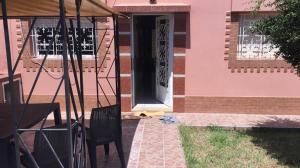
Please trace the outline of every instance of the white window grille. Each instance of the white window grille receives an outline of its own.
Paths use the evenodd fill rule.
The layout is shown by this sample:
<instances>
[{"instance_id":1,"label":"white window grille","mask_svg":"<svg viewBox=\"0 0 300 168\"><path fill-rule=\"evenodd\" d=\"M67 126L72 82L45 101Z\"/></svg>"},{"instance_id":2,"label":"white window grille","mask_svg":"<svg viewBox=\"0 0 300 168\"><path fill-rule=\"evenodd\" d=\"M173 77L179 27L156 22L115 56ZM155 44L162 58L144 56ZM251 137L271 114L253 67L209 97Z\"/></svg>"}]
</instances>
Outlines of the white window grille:
<instances>
[{"instance_id":1,"label":"white window grille","mask_svg":"<svg viewBox=\"0 0 300 168\"><path fill-rule=\"evenodd\" d=\"M35 24L34 28L32 32L32 37L33 49L34 53L37 58L43 58L49 48L48 57L46 58L58 59L62 59L62 41L60 33L60 30L56 33L54 43L49 50L51 40L52 40L56 26L57 26L58 20L56 19L38 19ZM84 21L86 22L82 22L81 28L82 38L81 44L82 54L83 59L90 59L94 57L94 38L96 38L94 34L93 28L93 24L89 21ZM76 58L76 50L74 46L73 31L67 22L67 27L68 27L71 50L73 54L74 58ZM74 22L75 36L77 38L78 30L76 27L76 22ZM69 56L69 49L68 54Z\"/></svg>"},{"instance_id":2,"label":"white window grille","mask_svg":"<svg viewBox=\"0 0 300 168\"><path fill-rule=\"evenodd\" d=\"M255 22L264 17L266 17L266 15L264 15L254 16L249 14L245 14L240 16L240 23L238 39L238 44L237 59L240 60L275 60L276 58L275 52L279 50L273 46L271 43L266 40L266 35L257 34L257 33L252 33L251 28Z\"/></svg>"}]
</instances>

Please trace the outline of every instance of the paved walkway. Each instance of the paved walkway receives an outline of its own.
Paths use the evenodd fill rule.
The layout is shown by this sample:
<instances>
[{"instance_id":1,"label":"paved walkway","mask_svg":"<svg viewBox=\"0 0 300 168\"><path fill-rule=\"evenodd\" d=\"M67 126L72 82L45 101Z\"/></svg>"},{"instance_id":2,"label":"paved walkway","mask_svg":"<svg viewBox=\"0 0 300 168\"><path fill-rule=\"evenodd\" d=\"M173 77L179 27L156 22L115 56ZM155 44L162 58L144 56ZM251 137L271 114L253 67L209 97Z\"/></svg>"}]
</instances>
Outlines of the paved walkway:
<instances>
[{"instance_id":1,"label":"paved walkway","mask_svg":"<svg viewBox=\"0 0 300 168\"><path fill-rule=\"evenodd\" d=\"M178 130L177 125L173 124L162 124L157 116L153 118L145 119L140 120L140 122L137 128L133 141L130 155L128 164L128 168L185 168L185 161Z\"/></svg>"},{"instance_id":2,"label":"paved walkway","mask_svg":"<svg viewBox=\"0 0 300 168\"><path fill-rule=\"evenodd\" d=\"M179 124L162 124L157 117L146 119L141 119L136 129L131 148L128 163L128 168L177 168L186 167L183 151L181 145L178 129L178 125L182 124L190 126L203 126L216 125L226 127L237 127L241 128L258 127L294 128L300 128L300 116L286 115L259 115L237 114L216 114L194 113L174 113L169 115L175 115L179 121Z\"/></svg>"},{"instance_id":3,"label":"paved walkway","mask_svg":"<svg viewBox=\"0 0 300 168\"><path fill-rule=\"evenodd\" d=\"M203 113L179 113L175 114L180 122L186 125L193 126L204 126L215 125L225 127L237 127L241 128L246 127L244 128L253 127L264 127L287 128L300 128L300 116L298 115L263 115L241 114L217 114L209 113L211 114Z\"/></svg>"},{"instance_id":4,"label":"paved walkway","mask_svg":"<svg viewBox=\"0 0 300 168\"><path fill-rule=\"evenodd\" d=\"M226 127L271 127L300 128L300 116L284 115L258 115L236 114L215 114L193 113L172 113L168 115L175 115L180 122L177 124L164 124L160 122L159 117L148 118L144 119L129 119L123 120L123 145L126 162L129 168L185 168L186 166L178 129L178 125L182 124L190 126L203 126L216 125ZM110 144L111 148L109 157L105 160L103 147L99 146L97 150L97 154L98 168L116 168L120 167L119 159L114 144ZM28 136L27 141L32 144L33 141L32 136Z\"/></svg>"}]
</instances>

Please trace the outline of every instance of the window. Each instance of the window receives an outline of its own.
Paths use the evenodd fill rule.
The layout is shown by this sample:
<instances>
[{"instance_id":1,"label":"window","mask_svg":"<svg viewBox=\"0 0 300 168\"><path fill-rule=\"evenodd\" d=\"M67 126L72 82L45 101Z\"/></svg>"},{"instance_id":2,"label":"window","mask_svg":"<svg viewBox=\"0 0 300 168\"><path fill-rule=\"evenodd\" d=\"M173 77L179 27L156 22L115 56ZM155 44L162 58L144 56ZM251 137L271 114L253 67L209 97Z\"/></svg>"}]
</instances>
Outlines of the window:
<instances>
[{"instance_id":1,"label":"window","mask_svg":"<svg viewBox=\"0 0 300 168\"><path fill-rule=\"evenodd\" d=\"M266 36L264 35L258 34L251 32L251 27L255 22L256 21L263 18L267 16L268 15L263 15L255 16L248 14L244 14L240 15L240 22L238 38L237 55L237 59L240 60L274 60L276 59L275 54L277 50L271 43L266 40Z\"/></svg>"},{"instance_id":2,"label":"window","mask_svg":"<svg viewBox=\"0 0 300 168\"><path fill-rule=\"evenodd\" d=\"M34 28L32 32L32 40L33 46L32 44L34 55L38 58L43 58L49 49L48 58L61 58L62 52L62 42L60 30L56 33L54 43L50 48L50 44L53 37L55 29L57 25L58 21L57 19L38 19L35 24ZM94 54L94 39L95 37L93 29L93 25L90 21L86 21L82 23L81 31L82 37L81 43L81 47L83 59L93 58ZM77 51L74 46L73 31L68 24L68 28L71 50L72 54ZM75 36L77 39L79 30L76 27L76 22L74 22ZM69 50L68 53L69 55Z\"/></svg>"},{"instance_id":3,"label":"window","mask_svg":"<svg viewBox=\"0 0 300 168\"><path fill-rule=\"evenodd\" d=\"M262 72L264 73L277 71L278 72L282 71L286 72L288 71L293 72L291 65L286 62L280 57L276 59L276 52L279 48L275 48L271 43L266 40L268 36L251 32L251 26L253 26L254 22L265 17L276 15L276 12L271 12L257 13L256 15L252 15L249 11L249 13L234 12L230 11L226 13L226 20L225 43L225 50L224 52L225 56L224 60L228 61L228 68L233 72L245 72L243 73L251 72L249 73L255 72L259 73Z\"/></svg>"}]
</instances>

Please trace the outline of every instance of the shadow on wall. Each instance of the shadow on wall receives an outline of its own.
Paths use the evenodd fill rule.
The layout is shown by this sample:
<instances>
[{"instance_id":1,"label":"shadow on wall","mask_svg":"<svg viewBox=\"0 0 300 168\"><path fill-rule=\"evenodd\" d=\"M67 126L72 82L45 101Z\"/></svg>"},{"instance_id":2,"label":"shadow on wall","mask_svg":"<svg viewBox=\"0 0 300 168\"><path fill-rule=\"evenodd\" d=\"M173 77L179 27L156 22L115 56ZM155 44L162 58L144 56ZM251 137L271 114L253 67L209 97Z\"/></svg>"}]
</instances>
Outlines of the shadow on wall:
<instances>
[{"instance_id":1,"label":"shadow on wall","mask_svg":"<svg viewBox=\"0 0 300 168\"><path fill-rule=\"evenodd\" d=\"M274 120L270 120L262 123L256 124L257 128L254 128L251 130L246 131L246 134L253 137L252 142L257 146L266 150L269 155L273 158L277 160L280 165L291 167L300 167L300 122L293 121L288 119L280 119L275 117ZM274 127L276 128L269 128Z\"/></svg>"}]
</instances>

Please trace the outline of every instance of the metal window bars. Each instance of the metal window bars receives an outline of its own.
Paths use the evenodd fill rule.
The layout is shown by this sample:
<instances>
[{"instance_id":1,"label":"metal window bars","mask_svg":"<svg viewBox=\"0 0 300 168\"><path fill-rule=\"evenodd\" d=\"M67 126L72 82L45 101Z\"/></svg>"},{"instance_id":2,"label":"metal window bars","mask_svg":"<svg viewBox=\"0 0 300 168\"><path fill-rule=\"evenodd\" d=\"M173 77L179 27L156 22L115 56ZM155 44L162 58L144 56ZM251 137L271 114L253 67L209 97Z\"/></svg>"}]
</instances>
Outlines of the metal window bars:
<instances>
[{"instance_id":1,"label":"metal window bars","mask_svg":"<svg viewBox=\"0 0 300 168\"><path fill-rule=\"evenodd\" d=\"M47 144L60 167L64 167L57 153L46 135L46 131L62 131L67 137L67 149L68 167L72 168L75 167L86 167L86 151L85 147L86 142L84 94L84 82L82 52L81 44L82 40L82 32L78 31L75 35L73 19L66 16L65 0L59 0L59 20L53 33L53 37L49 43L49 46L43 58L34 80L28 96L25 103L25 107L21 114L20 120L17 120L16 111L16 102L14 98L13 81L14 75L21 59L23 53L31 35L37 19L44 17L40 16L32 16L33 20L30 26L29 31L25 38L21 49L14 65L12 63L12 55L10 45L8 19L17 19L21 17L9 17L7 13L7 0L1 0L3 25L6 49L7 65L9 84L9 89L12 96L11 104L13 135L15 146L16 160L16 164L18 168L21 166L20 159L20 145L24 148L25 152L29 154L29 157L35 167L40 167L30 151L21 134L24 132L32 132L41 133L42 137ZM55 41L55 34L60 33L62 45L63 71L63 75L50 103L54 104L63 83L64 85L64 90L66 113L66 123L65 127L59 128L45 128L45 124L48 116L43 119L40 128L35 129L33 128L21 128L20 124L27 111L27 106L30 101L43 69L45 63L49 54L51 46L53 46ZM108 104L111 104L108 97L105 92L99 79L103 78L107 81L112 92L115 98L115 104L121 104L120 85L120 70L119 47L119 43L118 14L112 14L113 22L113 35L105 52L100 64L97 56L101 46L104 41L104 37L109 30L105 30L103 37L99 41L99 46L96 46L96 39L93 37L94 43L95 67L97 94L97 107L102 106L100 98L103 95L108 102ZM106 72L108 73L103 76L99 76L100 74L104 75L100 71L104 64L106 58L111 49L113 43L114 41L114 58ZM76 28L81 29L81 16L80 14L81 0L74 0L76 7ZM70 81L70 69L72 70L77 92L79 99L79 104L80 110L77 109L75 97ZM96 18L92 16L93 30L93 34L96 35ZM72 122L71 113L71 106L75 115L74 123ZM67 27L66 20L69 19L70 28ZM110 80L112 78L116 79L114 80L115 88ZM78 50L76 52L72 52L72 46ZM114 76L110 76L110 75L114 66ZM73 30L70 38L69 34L69 30ZM103 94L100 95L99 87ZM71 38L75 41L76 42L71 42ZM80 116L78 111L81 111Z\"/></svg>"}]
</instances>

